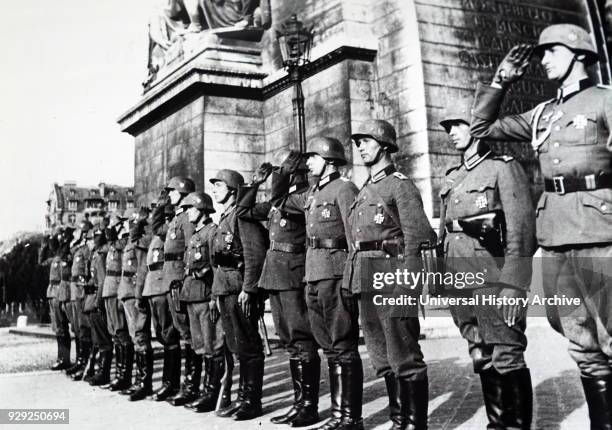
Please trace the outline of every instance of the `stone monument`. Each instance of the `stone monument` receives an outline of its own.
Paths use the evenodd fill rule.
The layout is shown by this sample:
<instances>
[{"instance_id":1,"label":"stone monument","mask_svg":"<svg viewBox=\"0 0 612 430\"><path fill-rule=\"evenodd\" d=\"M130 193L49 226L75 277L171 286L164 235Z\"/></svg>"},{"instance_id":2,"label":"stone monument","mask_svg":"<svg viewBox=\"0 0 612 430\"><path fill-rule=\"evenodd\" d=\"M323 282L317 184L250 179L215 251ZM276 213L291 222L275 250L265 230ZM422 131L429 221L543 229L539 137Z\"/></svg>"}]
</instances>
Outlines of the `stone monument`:
<instances>
[{"instance_id":1,"label":"stone monument","mask_svg":"<svg viewBox=\"0 0 612 430\"><path fill-rule=\"evenodd\" d=\"M287 0L238 1L210 0L166 0L151 22L149 73L142 98L118 119L122 130L135 136L135 192L141 203L150 202L171 175L191 175L200 189L208 189L208 178L222 168L239 169L247 178L280 147L297 147L292 117L292 86L283 67L273 27L278 27L294 13L315 31L310 63L303 69L307 138L327 134L341 139L355 164L344 173L359 185L365 180L365 170L349 139L352 130L359 122L374 117L388 120L398 129L400 150L396 155L397 164L419 187L429 216L437 216L437 193L446 169L460 159L438 122L442 111L450 103L469 104L477 81L490 79L500 59L515 42L535 42L541 30L552 23L575 22L590 31L604 61L592 74L599 83L609 83L610 75L599 7L596 0ZM505 112L524 111L554 94L554 90L535 63L525 79L514 88L504 107ZM538 177L530 147L498 144L496 150L513 153L524 163L536 183Z\"/></svg>"}]
</instances>

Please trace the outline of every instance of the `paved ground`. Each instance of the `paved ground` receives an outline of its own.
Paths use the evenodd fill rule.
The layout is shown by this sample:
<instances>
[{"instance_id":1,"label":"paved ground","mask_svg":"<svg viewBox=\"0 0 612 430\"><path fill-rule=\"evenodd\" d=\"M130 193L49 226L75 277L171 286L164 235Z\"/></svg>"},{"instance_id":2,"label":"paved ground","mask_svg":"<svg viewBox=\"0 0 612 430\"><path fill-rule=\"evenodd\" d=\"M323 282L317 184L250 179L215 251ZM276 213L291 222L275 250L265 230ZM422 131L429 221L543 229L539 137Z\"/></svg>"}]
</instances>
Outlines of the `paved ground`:
<instances>
[{"instance_id":1,"label":"paved ground","mask_svg":"<svg viewBox=\"0 0 612 430\"><path fill-rule=\"evenodd\" d=\"M70 408L70 426L75 428L168 429L200 428L213 429L275 429L290 428L269 424L269 418L290 404L292 396L287 368L287 357L276 350L274 355L267 359L264 393L264 417L250 422L238 423L209 414L196 414L181 408L146 400L132 404L122 396L81 383L71 382L63 375L47 371L0 374L0 408ZM528 333L530 343L526 358L531 366L536 397L534 429L588 429L587 412L575 367L565 351L566 342L543 324L533 324ZM424 340L422 344L429 366L430 388L430 429L485 429L486 420L480 392L479 379L472 374L471 364L466 358L466 346L460 338ZM370 429L387 429L387 404L383 381L374 378L366 351L362 348L366 372L364 400L365 428ZM28 351L25 338L8 340L6 332L0 332L0 367L2 372L19 370L18 366L7 367L7 357L16 358L28 369L25 355ZM39 368L43 359L49 358L55 343L49 340L33 339L29 356L39 354L35 365L28 368ZM322 418L329 415L329 400L327 378L323 375L320 406ZM156 362L155 385L161 378L161 363Z\"/></svg>"}]
</instances>

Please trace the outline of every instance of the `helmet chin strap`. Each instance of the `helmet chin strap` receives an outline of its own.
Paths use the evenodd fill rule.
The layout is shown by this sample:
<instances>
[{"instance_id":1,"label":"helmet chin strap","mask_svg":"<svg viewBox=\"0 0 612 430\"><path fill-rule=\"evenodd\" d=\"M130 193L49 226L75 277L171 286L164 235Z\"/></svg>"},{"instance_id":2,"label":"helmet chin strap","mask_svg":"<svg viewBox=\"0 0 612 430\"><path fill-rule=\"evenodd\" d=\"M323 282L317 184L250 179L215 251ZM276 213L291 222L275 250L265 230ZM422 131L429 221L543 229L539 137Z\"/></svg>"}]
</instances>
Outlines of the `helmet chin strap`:
<instances>
[{"instance_id":1,"label":"helmet chin strap","mask_svg":"<svg viewBox=\"0 0 612 430\"><path fill-rule=\"evenodd\" d=\"M223 205L228 201L230 197L233 193L228 188L228 190L224 198L219 203Z\"/></svg>"},{"instance_id":2,"label":"helmet chin strap","mask_svg":"<svg viewBox=\"0 0 612 430\"><path fill-rule=\"evenodd\" d=\"M381 160L382 156L384 153L383 147L380 145L379 144L376 155L372 161L368 162L364 162L365 166L369 167L374 165L378 163Z\"/></svg>"},{"instance_id":3,"label":"helmet chin strap","mask_svg":"<svg viewBox=\"0 0 612 430\"><path fill-rule=\"evenodd\" d=\"M565 74L559 79L560 84L562 85L569 76L571 73L577 60L577 54L576 56L575 52Z\"/></svg>"}]
</instances>

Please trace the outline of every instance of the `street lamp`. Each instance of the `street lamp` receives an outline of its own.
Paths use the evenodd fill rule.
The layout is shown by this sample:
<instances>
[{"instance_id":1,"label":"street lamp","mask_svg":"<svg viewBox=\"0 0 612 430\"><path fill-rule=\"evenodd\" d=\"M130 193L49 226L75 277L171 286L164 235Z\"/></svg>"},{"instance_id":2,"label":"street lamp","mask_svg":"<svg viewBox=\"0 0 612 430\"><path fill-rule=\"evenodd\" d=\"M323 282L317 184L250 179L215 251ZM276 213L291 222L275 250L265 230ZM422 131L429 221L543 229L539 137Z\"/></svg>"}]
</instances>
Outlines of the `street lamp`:
<instances>
[{"instance_id":1,"label":"street lamp","mask_svg":"<svg viewBox=\"0 0 612 430\"><path fill-rule=\"evenodd\" d=\"M299 146L300 152L304 152L306 148L305 126L304 97L301 84L302 79L301 72L301 67L309 62L310 53L313 37L313 27L306 28L302 22L298 20L294 13L290 19L283 24L280 31L277 31L277 38L279 45L283 62L283 65L289 74L290 80L294 84L293 108L294 126L298 136Z\"/></svg>"}]
</instances>

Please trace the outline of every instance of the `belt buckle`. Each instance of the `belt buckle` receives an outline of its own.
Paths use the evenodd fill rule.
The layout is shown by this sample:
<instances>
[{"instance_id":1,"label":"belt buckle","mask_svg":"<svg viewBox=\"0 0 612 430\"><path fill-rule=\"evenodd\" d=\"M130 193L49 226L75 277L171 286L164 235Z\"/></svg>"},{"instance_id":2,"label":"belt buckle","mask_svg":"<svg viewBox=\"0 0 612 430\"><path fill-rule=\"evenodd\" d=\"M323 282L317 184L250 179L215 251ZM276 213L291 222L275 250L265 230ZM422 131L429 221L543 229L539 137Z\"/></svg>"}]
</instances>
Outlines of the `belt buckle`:
<instances>
[{"instance_id":1,"label":"belt buckle","mask_svg":"<svg viewBox=\"0 0 612 430\"><path fill-rule=\"evenodd\" d=\"M308 240L309 246L312 248L317 248L318 242L319 244L318 238L314 237L309 237Z\"/></svg>"},{"instance_id":2,"label":"belt buckle","mask_svg":"<svg viewBox=\"0 0 612 430\"><path fill-rule=\"evenodd\" d=\"M271 240L270 242L270 246L269 249L271 250L275 250L275 240Z\"/></svg>"},{"instance_id":3,"label":"belt buckle","mask_svg":"<svg viewBox=\"0 0 612 430\"><path fill-rule=\"evenodd\" d=\"M564 180L564 176L555 176L557 177L553 177L553 180L554 192L561 195L565 194Z\"/></svg>"},{"instance_id":4,"label":"belt buckle","mask_svg":"<svg viewBox=\"0 0 612 430\"><path fill-rule=\"evenodd\" d=\"M586 189L589 190L593 190L597 189L597 183L596 179L595 174L589 174L584 177Z\"/></svg>"},{"instance_id":5,"label":"belt buckle","mask_svg":"<svg viewBox=\"0 0 612 430\"><path fill-rule=\"evenodd\" d=\"M360 247L361 241L355 241L355 249L358 251L362 250L361 249L361 245Z\"/></svg>"}]
</instances>

